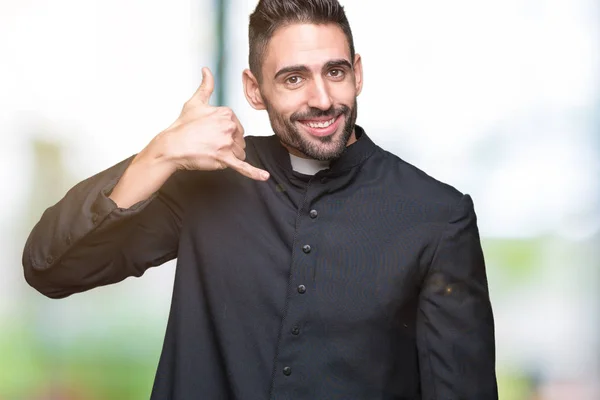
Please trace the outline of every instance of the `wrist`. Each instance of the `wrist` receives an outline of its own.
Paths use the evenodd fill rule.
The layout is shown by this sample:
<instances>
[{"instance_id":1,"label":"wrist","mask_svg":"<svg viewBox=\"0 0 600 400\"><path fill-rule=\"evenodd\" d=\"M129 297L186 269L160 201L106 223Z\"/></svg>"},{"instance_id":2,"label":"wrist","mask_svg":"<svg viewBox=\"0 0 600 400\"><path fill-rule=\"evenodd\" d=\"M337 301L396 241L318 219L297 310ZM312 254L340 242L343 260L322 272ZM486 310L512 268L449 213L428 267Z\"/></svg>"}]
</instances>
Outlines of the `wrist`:
<instances>
[{"instance_id":1,"label":"wrist","mask_svg":"<svg viewBox=\"0 0 600 400\"><path fill-rule=\"evenodd\" d=\"M163 171L169 175L173 174L178 169L178 165L173 155L169 151L169 147L167 144L167 138L165 132L163 132L158 135L139 153L133 158L132 165L137 164L142 165L153 170L158 170Z\"/></svg>"}]
</instances>

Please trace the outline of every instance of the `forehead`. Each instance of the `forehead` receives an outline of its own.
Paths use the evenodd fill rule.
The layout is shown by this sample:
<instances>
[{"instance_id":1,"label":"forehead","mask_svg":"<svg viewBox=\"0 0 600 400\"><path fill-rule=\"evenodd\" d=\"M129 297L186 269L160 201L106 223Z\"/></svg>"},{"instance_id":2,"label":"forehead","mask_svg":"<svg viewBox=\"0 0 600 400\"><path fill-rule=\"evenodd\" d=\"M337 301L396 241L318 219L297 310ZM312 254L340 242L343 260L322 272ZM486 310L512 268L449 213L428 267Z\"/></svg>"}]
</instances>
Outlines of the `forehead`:
<instances>
[{"instance_id":1,"label":"forehead","mask_svg":"<svg viewBox=\"0 0 600 400\"><path fill-rule=\"evenodd\" d=\"M333 59L345 59L351 62L349 44L343 31L340 27L334 24L292 24L277 29L268 43L263 65L263 71L269 75L282 68L294 65L304 65L312 69L319 69L327 62Z\"/></svg>"}]
</instances>

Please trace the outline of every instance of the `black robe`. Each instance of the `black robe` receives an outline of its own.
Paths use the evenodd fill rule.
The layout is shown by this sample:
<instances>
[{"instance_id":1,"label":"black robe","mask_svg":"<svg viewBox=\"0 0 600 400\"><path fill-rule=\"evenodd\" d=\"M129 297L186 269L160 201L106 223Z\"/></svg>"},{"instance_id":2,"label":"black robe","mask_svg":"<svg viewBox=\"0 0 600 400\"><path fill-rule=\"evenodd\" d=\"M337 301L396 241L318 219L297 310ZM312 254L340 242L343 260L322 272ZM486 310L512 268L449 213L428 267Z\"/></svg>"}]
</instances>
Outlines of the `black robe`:
<instances>
[{"instance_id":1,"label":"black robe","mask_svg":"<svg viewBox=\"0 0 600 400\"><path fill-rule=\"evenodd\" d=\"M276 137L246 137L248 162L272 174L267 182L252 181L232 170L210 172L184 171L174 174L156 195L128 209L120 209L107 197L132 158L78 184L56 205L48 209L30 234L22 259L27 281L47 297L59 298L142 274L147 269L177 257L173 297L166 335L152 393L154 400L223 399L329 400L336 399L378 400L405 399L496 399L494 324L481 246L472 199L378 147L357 125L357 142L347 148L340 158L312 177L292 171L288 153Z\"/></svg>"}]
</instances>

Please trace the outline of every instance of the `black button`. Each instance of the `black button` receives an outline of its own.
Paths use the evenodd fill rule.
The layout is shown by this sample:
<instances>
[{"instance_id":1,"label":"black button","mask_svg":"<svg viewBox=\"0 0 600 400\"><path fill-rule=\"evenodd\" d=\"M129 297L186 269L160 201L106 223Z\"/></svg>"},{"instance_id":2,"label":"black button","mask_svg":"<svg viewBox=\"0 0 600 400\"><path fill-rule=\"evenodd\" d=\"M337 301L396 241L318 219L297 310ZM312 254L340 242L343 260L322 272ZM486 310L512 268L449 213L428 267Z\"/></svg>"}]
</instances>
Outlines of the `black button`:
<instances>
[{"instance_id":1,"label":"black button","mask_svg":"<svg viewBox=\"0 0 600 400\"><path fill-rule=\"evenodd\" d=\"M306 288L305 285L299 285L297 288L297 289L300 294L304 294L306 292Z\"/></svg>"},{"instance_id":2,"label":"black button","mask_svg":"<svg viewBox=\"0 0 600 400\"><path fill-rule=\"evenodd\" d=\"M284 375L289 376L291 375L291 368L288 366L287 366L283 368L283 371Z\"/></svg>"},{"instance_id":3,"label":"black button","mask_svg":"<svg viewBox=\"0 0 600 400\"><path fill-rule=\"evenodd\" d=\"M48 256L46 259L46 261L48 264L52 264L54 260L52 256Z\"/></svg>"},{"instance_id":4,"label":"black button","mask_svg":"<svg viewBox=\"0 0 600 400\"><path fill-rule=\"evenodd\" d=\"M320 180L321 183L324 184L328 181L328 178L326 177L322 177Z\"/></svg>"},{"instance_id":5,"label":"black button","mask_svg":"<svg viewBox=\"0 0 600 400\"><path fill-rule=\"evenodd\" d=\"M309 212L310 217L313 219L317 218L318 214L318 212L314 209Z\"/></svg>"},{"instance_id":6,"label":"black button","mask_svg":"<svg viewBox=\"0 0 600 400\"><path fill-rule=\"evenodd\" d=\"M294 326L291 331L293 335L299 335L300 331L298 326Z\"/></svg>"},{"instance_id":7,"label":"black button","mask_svg":"<svg viewBox=\"0 0 600 400\"><path fill-rule=\"evenodd\" d=\"M308 252L309 254L311 250L311 246L309 245L304 245L303 248L304 253L308 254Z\"/></svg>"}]
</instances>

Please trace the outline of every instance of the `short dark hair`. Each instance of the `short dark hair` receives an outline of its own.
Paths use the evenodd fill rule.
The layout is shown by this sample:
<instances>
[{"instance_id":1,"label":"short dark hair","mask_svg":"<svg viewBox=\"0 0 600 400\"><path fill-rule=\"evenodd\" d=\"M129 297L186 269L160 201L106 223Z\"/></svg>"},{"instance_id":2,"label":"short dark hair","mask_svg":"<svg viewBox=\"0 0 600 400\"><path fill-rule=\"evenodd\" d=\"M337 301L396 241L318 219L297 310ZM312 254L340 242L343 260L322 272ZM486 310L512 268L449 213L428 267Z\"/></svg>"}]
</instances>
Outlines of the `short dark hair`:
<instances>
[{"instance_id":1,"label":"short dark hair","mask_svg":"<svg viewBox=\"0 0 600 400\"><path fill-rule=\"evenodd\" d=\"M325 24L335 24L341 28L348 41L351 58L350 62L353 63L355 54L352 32L343 8L337 0L260 0L254 11L250 16L249 31L249 61L250 71L261 81L261 68L267 46L269 41L277 29L284 26L296 23Z\"/></svg>"}]
</instances>

